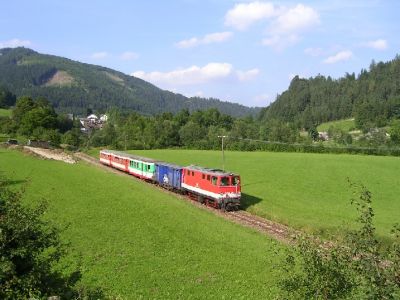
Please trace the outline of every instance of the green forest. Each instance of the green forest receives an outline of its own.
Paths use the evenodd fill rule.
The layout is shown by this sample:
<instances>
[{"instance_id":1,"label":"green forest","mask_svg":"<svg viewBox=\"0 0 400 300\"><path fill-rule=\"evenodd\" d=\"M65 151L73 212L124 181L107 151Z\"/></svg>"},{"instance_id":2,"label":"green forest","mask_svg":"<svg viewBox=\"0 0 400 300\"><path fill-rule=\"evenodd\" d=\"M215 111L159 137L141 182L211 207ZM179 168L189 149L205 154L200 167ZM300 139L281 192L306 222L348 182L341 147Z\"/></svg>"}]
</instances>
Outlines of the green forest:
<instances>
[{"instance_id":1,"label":"green forest","mask_svg":"<svg viewBox=\"0 0 400 300\"><path fill-rule=\"evenodd\" d=\"M296 127L308 129L325 122L355 117L357 128L367 130L374 127L382 127L387 125L394 119L400 119L400 56L396 56L396 58L385 63L372 61L368 70L364 69L357 76L353 73L337 79L320 75L309 79L302 79L297 76L293 78L287 91L283 92L269 107L263 109L261 113L261 119L265 120L276 119L286 122L294 123Z\"/></svg>"}]
</instances>

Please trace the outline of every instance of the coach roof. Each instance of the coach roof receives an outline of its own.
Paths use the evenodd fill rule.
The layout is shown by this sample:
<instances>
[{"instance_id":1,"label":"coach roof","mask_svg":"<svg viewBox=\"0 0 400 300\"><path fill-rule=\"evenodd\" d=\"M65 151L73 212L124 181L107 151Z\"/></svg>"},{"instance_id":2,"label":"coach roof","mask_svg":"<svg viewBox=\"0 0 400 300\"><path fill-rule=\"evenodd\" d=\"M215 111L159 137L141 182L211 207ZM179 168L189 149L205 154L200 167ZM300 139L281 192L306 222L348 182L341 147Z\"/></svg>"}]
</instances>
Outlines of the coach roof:
<instances>
[{"instance_id":1,"label":"coach roof","mask_svg":"<svg viewBox=\"0 0 400 300\"><path fill-rule=\"evenodd\" d=\"M103 153L110 154L121 157L129 158L129 159L141 161L151 163L156 163L157 161L152 159L134 155L119 151L109 150L105 149L100 151Z\"/></svg>"}]
</instances>

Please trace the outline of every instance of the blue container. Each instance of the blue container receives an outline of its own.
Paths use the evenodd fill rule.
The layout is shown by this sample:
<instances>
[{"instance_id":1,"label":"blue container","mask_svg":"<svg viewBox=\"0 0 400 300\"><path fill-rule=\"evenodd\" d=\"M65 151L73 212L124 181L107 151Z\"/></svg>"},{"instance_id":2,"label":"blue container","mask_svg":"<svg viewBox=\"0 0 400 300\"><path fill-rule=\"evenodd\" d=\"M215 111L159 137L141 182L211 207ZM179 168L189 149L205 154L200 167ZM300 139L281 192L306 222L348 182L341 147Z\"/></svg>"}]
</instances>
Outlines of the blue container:
<instances>
[{"instance_id":1,"label":"blue container","mask_svg":"<svg viewBox=\"0 0 400 300\"><path fill-rule=\"evenodd\" d=\"M168 188L174 188L179 190L181 189L182 167L177 165L161 162L157 162L156 165L156 180L159 184Z\"/></svg>"}]
</instances>

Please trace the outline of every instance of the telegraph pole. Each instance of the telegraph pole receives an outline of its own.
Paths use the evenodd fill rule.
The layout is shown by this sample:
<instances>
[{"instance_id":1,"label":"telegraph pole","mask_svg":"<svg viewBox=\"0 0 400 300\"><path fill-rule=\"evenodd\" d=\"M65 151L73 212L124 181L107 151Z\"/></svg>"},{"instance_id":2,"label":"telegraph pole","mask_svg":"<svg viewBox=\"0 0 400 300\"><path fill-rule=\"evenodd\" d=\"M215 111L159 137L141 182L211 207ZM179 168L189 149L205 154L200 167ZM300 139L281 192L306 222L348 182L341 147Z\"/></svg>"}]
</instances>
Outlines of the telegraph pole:
<instances>
[{"instance_id":1,"label":"telegraph pole","mask_svg":"<svg viewBox=\"0 0 400 300\"><path fill-rule=\"evenodd\" d=\"M217 137L222 139L222 158L223 166L222 164L223 168L222 167L223 171L225 170L224 166L225 164L224 149L224 138L228 138L228 136L219 136Z\"/></svg>"}]
</instances>

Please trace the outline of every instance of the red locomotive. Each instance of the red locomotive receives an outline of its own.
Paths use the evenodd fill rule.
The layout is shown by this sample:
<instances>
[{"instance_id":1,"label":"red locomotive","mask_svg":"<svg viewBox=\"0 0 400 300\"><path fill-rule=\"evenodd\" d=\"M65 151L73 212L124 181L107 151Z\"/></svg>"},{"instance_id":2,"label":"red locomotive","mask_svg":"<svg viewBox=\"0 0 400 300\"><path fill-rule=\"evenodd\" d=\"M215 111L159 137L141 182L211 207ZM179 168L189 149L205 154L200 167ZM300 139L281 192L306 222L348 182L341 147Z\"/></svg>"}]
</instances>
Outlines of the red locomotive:
<instances>
[{"instance_id":1,"label":"red locomotive","mask_svg":"<svg viewBox=\"0 0 400 300\"><path fill-rule=\"evenodd\" d=\"M208 205L225 210L235 210L239 208L240 204L241 191L240 178L238 175L232 173L228 173L221 170L205 168L196 166L183 167L182 174L182 188L187 191L188 194L192 196L196 196L196 200L207 205Z\"/></svg>"}]
</instances>

